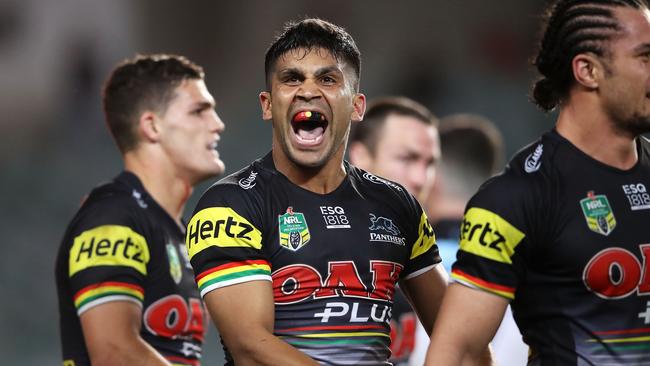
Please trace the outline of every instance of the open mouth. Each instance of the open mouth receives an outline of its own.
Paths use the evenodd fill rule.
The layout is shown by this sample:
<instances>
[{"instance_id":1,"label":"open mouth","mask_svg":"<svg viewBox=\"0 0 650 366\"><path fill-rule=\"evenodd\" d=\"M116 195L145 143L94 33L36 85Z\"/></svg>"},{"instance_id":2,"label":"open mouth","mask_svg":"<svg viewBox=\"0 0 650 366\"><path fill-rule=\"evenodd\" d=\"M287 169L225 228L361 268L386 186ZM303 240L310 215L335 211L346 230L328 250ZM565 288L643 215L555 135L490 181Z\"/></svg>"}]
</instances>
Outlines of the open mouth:
<instances>
[{"instance_id":1,"label":"open mouth","mask_svg":"<svg viewBox=\"0 0 650 366\"><path fill-rule=\"evenodd\" d=\"M321 140L328 125L328 122L326 118L322 113L313 111L302 111L295 114L291 122L294 133L300 142L316 144Z\"/></svg>"}]
</instances>

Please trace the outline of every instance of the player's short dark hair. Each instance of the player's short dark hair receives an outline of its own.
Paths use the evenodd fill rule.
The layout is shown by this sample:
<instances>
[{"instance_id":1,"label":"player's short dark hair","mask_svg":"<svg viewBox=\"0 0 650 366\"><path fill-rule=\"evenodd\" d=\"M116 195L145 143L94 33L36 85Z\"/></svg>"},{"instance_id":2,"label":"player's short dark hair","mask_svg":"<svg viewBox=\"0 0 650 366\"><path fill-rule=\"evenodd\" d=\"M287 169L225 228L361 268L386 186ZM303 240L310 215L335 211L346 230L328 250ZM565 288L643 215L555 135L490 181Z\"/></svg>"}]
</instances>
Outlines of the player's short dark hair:
<instances>
[{"instance_id":1,"label":"player's short dark hair","mask_svg":"<svg viewBox=\"0 0 650 366\"><path fill-rule=\"evenodd\" d=\"M382 97L370 101L362 122L353 124L350 134L350 142L360 142L367 147L373 155L376 151L377 145L387 117L391 115L396 115L412 117L426 125L436 126L438 121L431 111L421 104L411 99L404 97Z\"/></svg>"},{"instance_id":2,"label":"player's short dark hair","mask_svg":"<svg viewBox=\"0 0 650 366\"><path fill-rule=\"evenodd\" d=\"M137 147L138 139L136 131L137 121L142 112L149 110L163 115L174 96L174 91L185 79L203 79L204 73L202 68L182 56L163 54L154 54L152 55L138 55L134 58L125 60L116 66L105 83L103 91L103 107L107 125L118 147L123 154Z\"/></svg>"},{"instance_id":3,"label":"player's short dark hair","mask_svg":"<svg viewBox=\"0 0 650 366\"><path fill-rule=\"evenodd\" d=\"M265 59L265 73L267 88L270 88L270 75L278 59L291 50L302 49L309 51L320 48L327 50L338 60L342 60L348 63L353 67L356 78L354 85L358 88L360 76L361 64L360 53L353 38L341 27L321 19L315 18L309 18L297 22L291 21L286 23L282 32L275 40L266 52Z\"/></svg>"},{"instance_id":4,"label":"player's short dark hair","mask_svg":"<svg viewBox=\"0 0 650 366\"><path fill-rule=\"evenodd\" d=\"M558 0L551 4L546 11L544 22L544 31L539 44L537 54L533 62L542 77L534 83L532 90L532 99L537 106L546 111L553 110L566 96L574 80L572 68L572 61L575 56L582 53L592 53L601 57L608 56L607 44L611 39L621 28L619 23L612 11L612 7L631 7L636 9L647 8L647 3L643 0Z\"/></svg>"},{"instance_id":5,"label":"player's short dark hair","mask_svg":"<svg viewBox=\"0 0 650 366\"><path fill-rule=\"evenodd\" d=\"M441 119L439 127L442 160L447 165L454 166L475 176L482 181L493 175L501 169L503 158L503 142L500 132L492 122L482 116L470 114L454 114Z\"/></svg>"}]
</instances>

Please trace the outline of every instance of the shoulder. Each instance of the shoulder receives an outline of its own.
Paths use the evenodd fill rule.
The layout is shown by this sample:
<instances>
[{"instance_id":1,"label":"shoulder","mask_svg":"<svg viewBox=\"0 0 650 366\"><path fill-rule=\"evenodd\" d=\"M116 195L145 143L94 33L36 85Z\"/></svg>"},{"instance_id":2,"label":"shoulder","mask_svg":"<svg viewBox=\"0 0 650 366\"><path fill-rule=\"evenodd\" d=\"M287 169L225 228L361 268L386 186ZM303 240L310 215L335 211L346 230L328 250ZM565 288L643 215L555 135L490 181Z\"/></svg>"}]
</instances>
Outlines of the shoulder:
<instances>
[{"instance_id":1,"label":"shoulder","mask_svg":"<svg viewBox=\"0 0 650 366\"><path fill-rule=\"evenodd\" d=\"M101 270L113 269L119 267L125 268L129 267L143 275L147 274L147 264L150 258L151 228L151 220L147 218L147 206L137 203L142 198L133 196L131 190L118 182L114 181L95 188L89 195L70 224L64 240L69 252L69 272L70 276L78 272L86 273L86 269Z\"/></svg>"},{"instance_id":2,"label":"shoulder","mask_svg":"<svg viewBox=\"0 0 650 366\"><path fill-rule=\"evenodd\" d=\"M376 175L349 164L349 172L351 183L356 191L367 199L389 204L401 206L411 209L415 209L418 205L415 199L403 186L398 183Z\"/></svg>"},{"instance_id":3,"label":"shoulder","mask_svg":"<svg viewBox=\"0 0 650 366\"><path fill-rule=\"evenodd\" d=\"M270 188L276 172L265 167L258 160L236 172L225 177L218 181L206 190L202 195L196 207L195 212L212 207L231 207L244 208L241 206L257 206L262 201L266 191Z\"/></svg>"},{"instance_id":4,"label":"shoulder","mask_svg":"<svg viewBox=\"0 0 650 366\"><path fill-rule=\"evenodd\" d=\"M141 197L132 193L129 189L118 182L113 181L101 185L93 189L85 200L71 224L81 229L102 225L107 225L136 226L145 224L143 219L148 207Z\"/></svg>"},{"instance_id":5,"label":"shoulder","mask_svg":"<svg viewBox=\"0 0 650 366\"><path fill-rule=\"evenodd\" d=\"M507 207L542 198L551 193L556 185L560 171L564 169L566 154L566 142L552 130L518 151L506 166L503 172L487 180L480 188L470 202L470 205L486 205L490 207Z\"/></svg>"}]
</instances>

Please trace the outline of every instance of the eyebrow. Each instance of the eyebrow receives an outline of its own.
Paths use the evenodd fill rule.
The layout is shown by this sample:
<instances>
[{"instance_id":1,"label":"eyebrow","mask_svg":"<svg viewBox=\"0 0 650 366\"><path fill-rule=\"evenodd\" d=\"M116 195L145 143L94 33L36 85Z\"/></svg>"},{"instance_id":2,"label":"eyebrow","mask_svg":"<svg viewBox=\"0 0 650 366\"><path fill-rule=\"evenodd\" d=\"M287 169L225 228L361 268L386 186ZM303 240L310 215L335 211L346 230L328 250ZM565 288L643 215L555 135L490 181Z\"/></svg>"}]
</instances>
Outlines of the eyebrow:
<instances>
[{"instance_id":1,"label":"eyebrow","mask_svg":"<svg viewBox=\"0 0 650 366\"><path fill-rule=\"evenodd\" d=\"M283 69L278 72L278 75L287 76L291 75L294 76L302 76L304 73L300 70L296 68L286 68L288 69Z\"/></svg>"},{"instance_id":2,"label":"eyebrow","mask_svg":"<svg viewBox=\"0 0 650 366\"><path fill-rule=\"evenodd\" d=\"M642 44L637 46L633 49L634 53L641 53L650 52L650 43L644 43Z\"/></svg>"},{"instance_id":3,"label":"eyebrow","mask_svg":"<svg viewBox=\"0 0 650 366\"><path fill-rule=\"evenodd\" d=\"M342 72L338 67L334 66L328 66L317 70L315 74L316 77L321 76L332 73L337 73L342 74Z\"/></svg>"},{"instance_id":4,"label":"eyebrow","mask_svg":"<svg viewBox=\"0 0 650 366\"><path fill-rule=\"evenodd\" d=\"M193 102L191 109L199 109L204 110L209 109L216 108L216 104L215 102L207 101L202 101L194 103Z\"/></svg>"},{"instance_id":5,"label":"eyebrow","mask_svg":"<svg viewBox=\"0 0 650 366\"><path fill-rule=\"evenodd\" d=\"M334 66L327 66L320 68L313 74L317 77L331 73L343 73L338 67ZM278 72L279 75L294 75L301 76L305 74L303 70L297 68L291 67L293 68L289 68L283 69Z\"/></svg>"}]
</instances>

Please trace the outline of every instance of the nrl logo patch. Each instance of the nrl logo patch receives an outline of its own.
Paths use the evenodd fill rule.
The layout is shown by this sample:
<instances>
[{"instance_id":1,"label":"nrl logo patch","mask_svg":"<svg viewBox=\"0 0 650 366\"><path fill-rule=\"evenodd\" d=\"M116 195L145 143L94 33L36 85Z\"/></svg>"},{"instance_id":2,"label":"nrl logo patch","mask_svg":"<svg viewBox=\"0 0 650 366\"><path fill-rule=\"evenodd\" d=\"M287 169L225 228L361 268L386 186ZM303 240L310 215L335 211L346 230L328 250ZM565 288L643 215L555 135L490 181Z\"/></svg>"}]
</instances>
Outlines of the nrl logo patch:
<instances>
[{"instance_id":1,"label":"nrl logo patch","mask_svg":"<svg viewBox=\"0 0 650 366\"><path fill-rule=\"evenodd\" d=\"M579 201L589 229L599 234L607 236L613 231L616 226L616 221L610 205L606 196L604 195L595 195L593 191L589 191L586 198Z\"/></svg>"},{"instance_id":2,"label":"nrl logo patch","mask_svg":"<svg viewBox=\"0 0 650 366\"><path fill-rule=\"evenodd\" d=\"M294 212L291 206L287 208L286 213L278 216L279 224L279 237L281 246L292 251L296 251L307 244L310 240L310 235L308 226L305 218L303 214L298 212Z\"/></svg>"},{"instance_id":3,"label":"nrl logo patch","mask_svg":"<svg viewBox=\"0 0 650 366\"><path fill-rule=\"evenodd\" d=\"M179 284L182 278L182 271L179 257L175 247L172 243L166 243L166 249L169 262L170 274L175 283Z\"/></svg>"}]
</instances>

